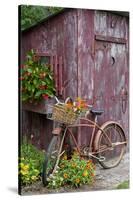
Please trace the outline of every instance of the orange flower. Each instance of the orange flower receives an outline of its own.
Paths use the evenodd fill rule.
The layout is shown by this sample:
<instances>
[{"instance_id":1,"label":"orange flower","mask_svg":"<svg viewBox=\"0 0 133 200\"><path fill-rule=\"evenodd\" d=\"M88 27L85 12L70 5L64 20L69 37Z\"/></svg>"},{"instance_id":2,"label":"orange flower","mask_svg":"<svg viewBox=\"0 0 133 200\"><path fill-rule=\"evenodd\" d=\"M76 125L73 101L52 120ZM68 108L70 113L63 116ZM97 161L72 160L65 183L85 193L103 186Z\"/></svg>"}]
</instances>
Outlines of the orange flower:
<instances>
[{"instance_id":1,"label":"orange flower","mask_svg":"<svg viewBox=\"0 0 133 200\"><path fill-rule=\"evenodd\" d=\"M91 168L89 163L88 165L87 163L86 168L86 169L90 169Z\"/></svg>"},{"instance_id":2,"label":"orange flower","mask_svg":"<svg viewBox=\"0 0 133 200\"><path fill-rule=\"evenodd\" d=\"M87 164L93 163L92 162L91 158L90 160L87 161Z\"/></svg>"},{"instance_id":3,"label":"orange flower","mask_svg":"<svg viewBox=\"0 0 133 200\"><path fill-rule=\"evenodd\" d=\"M69 177L68 176L65 172L63 175L65 179Z\"/></svg>"},{"instance_id":4,"label":"orange flower","mask_svg":"<svg viewBox=\"0 0 133 200\"><path fill-rule=\"evenodd\" d=\"M93 177L96 175L93 173L89 174Z\"/></svg>"},{"instance_id":5,"label":"orange flower","mask_svg":"<svg viewBox=\"0 0 133 200\"><path fill-rule=\"evenodd\" d=\"M68 103L66 104L67 108L72 108L73 104L72 106L72 103Z\"/></svg>"}]
</instances>

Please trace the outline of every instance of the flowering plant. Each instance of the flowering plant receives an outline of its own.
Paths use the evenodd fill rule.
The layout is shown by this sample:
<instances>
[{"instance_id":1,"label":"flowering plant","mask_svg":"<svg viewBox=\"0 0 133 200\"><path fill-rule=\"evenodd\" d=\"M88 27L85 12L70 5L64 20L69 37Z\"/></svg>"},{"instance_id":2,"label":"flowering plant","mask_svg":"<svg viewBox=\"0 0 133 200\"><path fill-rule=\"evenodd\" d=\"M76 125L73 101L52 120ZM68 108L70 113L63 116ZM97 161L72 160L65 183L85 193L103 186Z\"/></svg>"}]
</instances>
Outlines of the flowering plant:
<instances>
[{"instance_id":1,"label":"flowering plant","mask_svg":"<svg viewBox=\"0 0 133 200\"><path fill-rule=\"evenodd\" d=\"M38 101L44 98L45 99L46 99L53 96L55 91L54 84L53 75L50 69L50 66L41 63L40 59L32 49L31 51L27 53L27 59L25 63L23 68L21 70L21 78L20 76L21 84L21 93L22 101L27 101L31 102Z\"/></svg>"},{"instance_id":2,"label":"flowering plant","mask_svg":"<svg viewBox=\"0 0 133 200\"><path fill-rule=\"evenodd\" d=\"M70 102L66 104L66 108L67 106L68 110L71 110L76 113L79 114L84 111L86 111L87 107L87 105L86 101L82 99L79 97L78 96L74 102Z\"/></svg>"},{"instance_id":3,"label":"flowering plant","mask_svg":"<svg viewBox=\"0 0 133 200\"><path fill-rule=\"evenodd\" d=\"M36 148L35 146L30 143L27 142L25 138L24 139L24 140L20 147L20 151L21 155L19 159L19 179L22 185L28 185L37 181L38 179L39 181L41 177L40 175L42 171L42 165L44 158L44 153Z\"/></svg>"},{"instance_id":4,"label":"flowering plant","mask_svg":"<svg viewBox=\"0 0 133 200\"><path fill-rule=\"evenodd\" d=\"M67 159L67 155L64 155L59 164L59 166L55 174L51 175L49 179L48 180L48 187L51 188L58 188L65 185L69 185L73 187L78 187L84 184L89 184L93 183L95 175L95 166L91 160L86 161L88 160L81 159L77 152L73 154L71 159Z\"/></svg>"}]
</instances>

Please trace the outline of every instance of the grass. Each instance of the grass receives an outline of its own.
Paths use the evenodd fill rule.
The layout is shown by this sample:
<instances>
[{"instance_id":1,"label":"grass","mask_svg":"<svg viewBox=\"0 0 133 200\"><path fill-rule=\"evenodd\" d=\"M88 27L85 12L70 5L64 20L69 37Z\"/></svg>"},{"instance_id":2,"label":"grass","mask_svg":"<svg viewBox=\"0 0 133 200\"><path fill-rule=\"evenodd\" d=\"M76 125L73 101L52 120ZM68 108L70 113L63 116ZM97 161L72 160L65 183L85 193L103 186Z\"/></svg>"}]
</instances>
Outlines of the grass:
<instances>
[{"instance_id":1,"label":"grass","mask_svg":"<svg viewBox=\"0 0 133 200\"><path fill-rule=\"evenodd\" d=\"M125 181L119 184L116 188L117 189L128 189L129 187L129 181L127 181L129 180Z\"/></svg>"}]
</instances>

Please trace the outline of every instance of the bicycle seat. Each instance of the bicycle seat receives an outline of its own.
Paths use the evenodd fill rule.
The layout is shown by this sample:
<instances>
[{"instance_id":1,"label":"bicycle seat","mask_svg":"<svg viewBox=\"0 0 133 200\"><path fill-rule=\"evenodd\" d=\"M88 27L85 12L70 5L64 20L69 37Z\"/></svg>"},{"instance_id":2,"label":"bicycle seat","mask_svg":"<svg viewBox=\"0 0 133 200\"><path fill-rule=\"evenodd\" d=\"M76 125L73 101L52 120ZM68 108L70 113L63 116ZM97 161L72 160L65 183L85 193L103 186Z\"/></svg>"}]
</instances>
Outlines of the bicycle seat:
<instances>
[{"instance_id":1,"label":"bicycle seat","mask_svg":"<svg viewBox=\"0 0 133 200\"><path fill-rule=\"evenodd\" d=\"M105 110L95 110L93 109L89 111L91 112L91 113L95 115L100 115L105 112L103 111Z\"/></svg>"}]
</instances>

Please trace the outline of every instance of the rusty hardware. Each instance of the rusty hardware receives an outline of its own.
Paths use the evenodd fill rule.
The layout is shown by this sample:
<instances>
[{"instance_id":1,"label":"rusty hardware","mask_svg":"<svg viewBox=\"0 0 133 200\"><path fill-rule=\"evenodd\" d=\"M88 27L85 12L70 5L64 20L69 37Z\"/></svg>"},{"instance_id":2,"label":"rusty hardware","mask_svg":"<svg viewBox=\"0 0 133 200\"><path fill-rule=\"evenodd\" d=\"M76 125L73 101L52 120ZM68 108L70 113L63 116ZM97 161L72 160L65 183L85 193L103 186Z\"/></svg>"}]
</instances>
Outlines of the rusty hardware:
<instances>
[{"instance_id":1,"label":"rusty hardware","mask_svg":"<svg viewBox=\"0 0 133 200\"><path fill-rule=\"evenodd\" d=\"M121 105L123 114L126 112L127 104L128 93L125 87L124 89L122 86L121 93Z\"/></svg>"}]
</instances>

